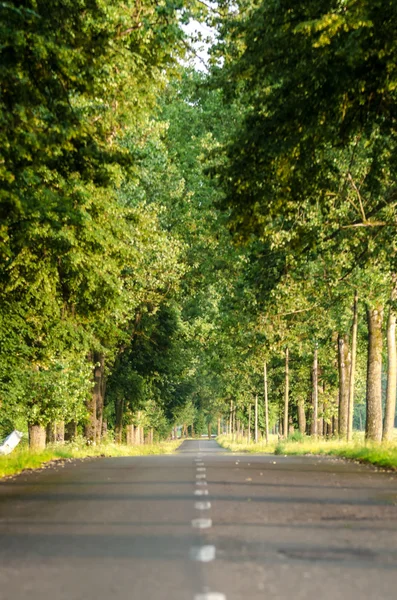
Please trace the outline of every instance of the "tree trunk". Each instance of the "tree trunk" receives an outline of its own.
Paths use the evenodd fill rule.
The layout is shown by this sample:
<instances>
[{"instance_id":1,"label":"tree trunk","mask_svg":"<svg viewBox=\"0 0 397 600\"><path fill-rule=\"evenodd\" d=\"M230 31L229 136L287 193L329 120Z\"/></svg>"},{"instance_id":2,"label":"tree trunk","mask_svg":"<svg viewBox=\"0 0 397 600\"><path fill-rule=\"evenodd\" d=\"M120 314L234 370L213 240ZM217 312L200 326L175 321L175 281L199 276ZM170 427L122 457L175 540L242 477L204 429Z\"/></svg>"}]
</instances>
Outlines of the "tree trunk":
<instances>
[{"instance_id":1,"label":"tree trunk","mask_svg":"<svg viewBox=\"0 0 397 600\"><path fill-rule=\"evenodd\" d=\"M358 295L356 290L354 298L353 317L352 334L351 357L351 362L349 384L348 411L347 441L351 441L353 436L353 424L354 402L355 376L356 366L357 344L358 320Z\"/></svg>"},{"instance_id":2,"label":"tree trunk","mask_svg":"<svg viewBox=\"0 0 397 600\"><path fill-rule=\"evenodd\" d=\"M306 432L306 421L305 406L305 402L304 398L300 397L302 398L298 398L297 404L298 424L299 429L300 433L304 435Z\"/></svg>"},{"instance_id":3,"label":"tree trunk","mask_svg":"<svg viewBox=\"0 0 397 600\"><path fill-rule=\"evenodd\" d=\"M65 423L64 421L60 421L56 423L56 436L55 438L56 442L60 443L64 443L65 439Z\"/></svg>"},{"instance_id":4,"label":"tree trunk","mask_svg":"<svg viewBox=\"0 0 397 600\"><path fill-rule=\"evenodd\" d=\"M56 439L56 424L54 423L48 423L46 427L46 443L49 444L55 443Z\"/></svg>"},{"instance_id":5,"label":"tree trunk","mask_svg":"<svg viewBox=\"0 0 397 600\"><path fill-rule=\"evenodd\" d=\"M72 421L68 423L67 422L65 429L65 440L68 441L72 441L76 438L77 434L77 423L76 421Z\"/></svg>"},{"instance_id":6,"label":"tree trunk","mask_svg":"<svg viewBox=\"0 0 397 600\"><path fill-rule=\"evenodd\" d=\"M211 439L212 429L212 424L210 423L208 423L208 438Z\"/></svg>"},{"instance_id":7,"label":"tree trunk","mask_svg":"<svg viewBox=\"0 0 397 600\"><path fill-rule=\"evenodd\" d=\"M38 424L28 424L29 446L30 450L36 451L40 451L45 449L46 445L46 429L42 426Z\"/></svg>"},{"instance_id":8,"label":"tree trunk","mask_svg":"<svg viewBox=\"0 0 397 600\"><path fill-rule=\"evenodd\" d=\"M338 435L339 430L338 427L338 416L333 416L332 419L332 433L334 436Z\"/></svg>"},{"instance_id":9,"label":"tree trunk","mask_svg":"<svg viewBox=\"0 0 397 600\"><path fill-rule=\"evenodd\" d=\"M100 443L102 435L103 413L105 392L106 390L106 381L104 373L104 355L101 353L97 355L97 360L98 364L95 370L94 378L98 383L96 406L96 416L97 420L96 433L96 441Z\"/></svg>"},{"instance_id":10,"label":"tree trunk","mask_svg":"<svg viewBox=\"0 0 397 600\"><path fill-rule=\"evenodd\" d=\"M387 343L388 357L387 380L387 391L385 411L383 434L382 439L385 441L391 441L393 437L395 417L396 405L397 379L397 364L396 341L396 313L391 305L389 312L387 328ZM391 300L394 300L393 295Z\"/></svg>"},{"instance_id":11,"label":"tree trunk","mask_svg":"<svg viewBox=\"0 0 397 600\"><path fill-rule=\"evenodd\" d=\"M349 390L350 370L350 353L347 335L340 335L338 339L338 357L339 379L339 411L338 432L341 437L347 437L348 421Z\"/></svg>"},{"instance_id":12,"label":"tree trunk","mask_svg":"<svg viewBox=\"0 0 397 600\"><path fill-rule=\"evenodd\" d=\"M217 423L217 435L220 436L221 434L221 418L222 417L218 416Z\"/></svg>"},{"instance_id":13,"label":"tree trunk","mask_svg":"<svg viewBox=\"0 0 397 600\"><path fill-rule=\"evenodd\" d=\"M249 404L248 415L248 444L252 443L251 442L251 404Z\"/></svg>"},{"instance_id":14,"label":"tree trunk","mask_svg":"<svg viewBox=\"0 0 397 600\"><path fill-rule=\"evenodd\" d=\"M264 389L265 411L265 430L266 444L270 443L269 442L269 417L268 396L268 392L267 371L267 365L265 360L264 365Z\"/></svg>"},{"instance_id":15,"label":"tree trunk","mask_svg":"<svg viewBox=\"0 0 397 600\"><path fill-rule=\"evenodd\" d=\"M116 401L115 432L115 439L116 443L120 444L122 443L123 425L124 400L124 397L117 397Z\"/></svg>"},{"instance_id":16,"label":"tree trunk","mask_svg":"<svg viewBox=\"0 0 397 600\"><path fill-rule=\"evenodd\" d=\"M135 429L133 424L129 424L126 428L126 437L127 445L134 445L135 441Z\"/></svg>"},{"instance_id":17,"label":"tree trunk","mask_svg":"<svg viewBox=\"0 0 397 600\"><path fill-rule=\"evenodd\" d=\"M318 417L317 434L321 436L323 436L324 432L324 416L323 418L324 412L324 404L322 401L318 406Z\"/></svg>"},{"instance_id":18,"label":"tree trunk","mask_svg":"<svg viewBox=\"0 0 397 600\"><path fill-rule=\"evenodd\" d=\"M381 385L382 365L382 331L383 309L380 307L372 309L368 308L367 313L369 337L368 338L368 351L367 384L366 411L367 418L366 423L366 439L374 441L381 441L382 435L382 389Z\"/></svg>"},{"instance_id":19,"label":"tree trunk","mask_svg":"<svg viewBox=\"0 0 397 600\"><path fill-rule=\"evenodd\" d=\"M255 443L258 443L259 439L258 434L258 395L256 395L255 398Z\"/></svg>"},{"instance_id":20,"label":"tree trunk","mask_svg":"<svg viewBox=\"0 0 397 600\"><path fill-rule=\"evenodd\" d=\"M86 403L86 407L88 412L88 421L85 425L84 430L85 436L88 442L94 443L96 439L97 406L97 399L99 391L99 387L100 379L97 378L97 368L96 363L97 353L95 352L91 352L88 357L89 362L94 365L93 371L94 385L93 389Z\"/></svg>"},{"instance_id":21,"label":"tree trunk","mask_svg":"<svg viewBox=\"0 0 397 600\"><path fill-rule=\"evenodd\" d=\"M317 436L318 432L318 352L317 347L315 347L313 360L312 379L312 403L313 411L312 416L311 431L311 435Z\"/></svg>"},{"instance_id":22,"label":"tree trunk","mask_svg":"<svg viewBox=\"0 0 397 600\"><path fill-rule=\"evenodd\" d=\"M289 351L288 346L285 351L285 384L284 407L284 418L283 429L284 437L287 438L288 436L288 430L289 416L288 412L289 408Z\"/></svg>"}]
</instances>

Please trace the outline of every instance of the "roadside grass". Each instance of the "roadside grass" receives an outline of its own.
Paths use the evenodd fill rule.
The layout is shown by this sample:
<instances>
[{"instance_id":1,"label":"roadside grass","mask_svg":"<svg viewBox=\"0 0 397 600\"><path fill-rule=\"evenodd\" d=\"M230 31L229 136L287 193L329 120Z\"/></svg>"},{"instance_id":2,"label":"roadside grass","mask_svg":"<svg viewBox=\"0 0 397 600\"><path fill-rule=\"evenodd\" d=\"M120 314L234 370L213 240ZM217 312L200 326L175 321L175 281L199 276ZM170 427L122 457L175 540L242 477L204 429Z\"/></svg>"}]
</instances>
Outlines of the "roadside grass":
<instances>
[{"instance_id":1,"label":"roadside grass","mask_svg":"<svg viewBox=\"0 0 397 600\"><path fill-rule=\"evenodd\" d=\"M375 443L366 442L356 439L350 444L345 441L336 439L328 440L317 440L309 438L305 438L300 442L289 441L289 440L279 442L276 447L275 454L282 455L325 455L336 456L393 470L397 470L397 445L395 442L387 443Z\"/></svg>"},{"instance_id":2,"label":"roadside grass","mask_svg":"<svg viewBox=\"0 0 397 600\"><path fill-rule=\"evenodd\" d=\"M44 451L38 452L32 452L27 447L18 448L10 454L5 456L0 456L0 479L7 476L15 475L25 470L37 469L41 468L47 463L55 460L79 459L101 457L143 456L149 455L172 454L179 446L182 440L169 441L156 443L151 445L141 445L131 446L115 444L111 441L103 443L99 445L87 445L79 440L77 442L49 445Z\"/></svg>"},{"instance_id":3,"label":"roadside grass","mask_svg":"<svg viewBox=\"0 0 397 600\"><path fill-rule=\"evenodd\" d=\"M246 437L237 439L236 440L236 435L233 440L231 435L221 435L216 438L216 441L224 448L234 452L261 453L265 453L274 454L278 441L278 435L269 435L269 444L266 444L266 440L262 440L256 444L252 440L249 445Z\"/></svg>"},{"instance_id":4,"label":"roadside grass","mask_svg":"<svg viewBox=\"0 0 397 600\"><path fill-rule=\"evenodd\" d=\"M273 453L277 455L310 455L335 456L373 465L390 470L397 470L397 440L389 443L365 443L363 434L359 433L354 436L353 442L348 444L345 440L332 439L328 440L315 439L308 436L296 435L286 440L277 440L277 436L273 436L268 445L261 441L257 444L252 443L248 445L246 440L242 441L232 441L230 436L221 436L217 439L221 446L236 452L259 453Z\"/></svg>"}]
</instances>

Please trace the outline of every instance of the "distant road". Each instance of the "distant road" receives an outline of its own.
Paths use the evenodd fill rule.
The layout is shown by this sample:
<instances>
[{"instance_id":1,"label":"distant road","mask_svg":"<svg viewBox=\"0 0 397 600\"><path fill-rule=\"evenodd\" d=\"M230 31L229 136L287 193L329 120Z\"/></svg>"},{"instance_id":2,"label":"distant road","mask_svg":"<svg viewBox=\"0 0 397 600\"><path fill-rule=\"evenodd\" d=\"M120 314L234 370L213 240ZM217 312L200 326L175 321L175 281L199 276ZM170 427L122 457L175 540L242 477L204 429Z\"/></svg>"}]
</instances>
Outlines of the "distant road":
<instances>
[{"instance_id":1,"label":"distant road","mask_svg":"<svg viewBox=\"0 0 397 600\"><path fill-rule=\"evenodd\" d=\"M14 600L340 600L395 599L397 595L397 476L332 458L237 455L223 451L214 440L186 441L176 455L89 460L20 475L13 480L0 483L0 600Z\"/></svg>"}]
</instances>

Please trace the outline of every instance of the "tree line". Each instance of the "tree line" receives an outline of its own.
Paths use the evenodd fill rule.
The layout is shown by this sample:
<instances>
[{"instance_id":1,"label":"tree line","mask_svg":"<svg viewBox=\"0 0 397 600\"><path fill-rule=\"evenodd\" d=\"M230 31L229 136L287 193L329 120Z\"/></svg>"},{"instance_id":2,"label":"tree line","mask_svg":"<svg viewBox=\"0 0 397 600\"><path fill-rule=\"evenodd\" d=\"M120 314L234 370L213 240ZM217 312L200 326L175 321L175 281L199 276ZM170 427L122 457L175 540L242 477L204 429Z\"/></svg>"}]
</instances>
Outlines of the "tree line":
<instances>
[{"instance_id":1,"label":"tree line","mask_svg":"<svg viewBox=\"0 0 397 600\"><path fill-rule=\"evenodd\" d=\"M353 428L364 429L369 440L392 439L395 417L396 385L395 147L396 9L388 1L220 1L215 7L196 1L58 1L48 4L37 1L6 2L0 7L1 55L0 342L0 431L27 427L32 448L82 435L92 444L111 434L118 442L137 443L175 435L175 426L194 433L255 429L254 406L258 396L257 427L286 436L294 432L352 438ZM206 73L187 63L192 42L182 26L192 18L202 20L216 32Z\"/></svg>"}]
</instances>

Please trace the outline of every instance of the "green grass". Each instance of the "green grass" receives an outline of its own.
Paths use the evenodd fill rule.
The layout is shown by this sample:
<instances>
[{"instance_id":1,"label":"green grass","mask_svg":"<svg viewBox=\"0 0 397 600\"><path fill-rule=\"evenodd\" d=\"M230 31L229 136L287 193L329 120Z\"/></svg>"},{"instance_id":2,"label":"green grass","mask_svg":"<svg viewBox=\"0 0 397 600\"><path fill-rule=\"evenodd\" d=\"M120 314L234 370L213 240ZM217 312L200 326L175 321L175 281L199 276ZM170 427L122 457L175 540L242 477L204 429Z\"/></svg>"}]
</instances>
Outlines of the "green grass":
<instances>
[{"instance_id":1,"label":"green grass","mask_svg":"<svg viewBox=\"0 0 397 600\"><path fill-rule=\"evenodd\" d=\"M252 443L248 445L246 440L242 441L232 441L230 436L220 436L217 441L224 447L236 452L261 453L273 453L277 455L323 455L336 456L374 465L383 468L393 470L397 470L397 441L389 443L365 443L363 434L356 434L353 442L349 444L345 441L335 439L327 440L316 439L304 436L297 436L296 440L292 439L278 441L277 436L273 436L268 446L262 442L256 444Z\"/></svg>"},{"instance_id":2,"label":"green grass","mask_svg":"<svg viewBox=\"0 0 397 600\"><path fill-rule=\"evenodd\" d=\"M397 443L366 443L358 439L349 444L345 441L337 440L316 440L308 438L300 442L281 441L276 447L275 454L283 455L327 455L336 456L374 465L388 469L397 470Z\"/></svg>"},{"instance_id":3,"label":"green grass","mask_svg":"<svg viewBox=\"0 0 397 600\"><path fill-rule=\"evenodd\" d=\"M269 435L269 443L267 446L265 440L261 440L259 443L255 444L254 442L248 443L246 438L232 440L232 437L229 435L222 435L217 437L217 441L223 448L228 449L234 452L263 453L269 453L273 454L275 450L276 446L278 442L278 435Z\"/></svg>"},{"instance_id":4,"label":"green grass","mask_svg":"<svg viewBox=\"0 0 397 600\"><path fill-rule=\"evenodd\" d=\"M26 448L17 449L7 456L0 456L0 478L17 474L28 469L37 469L42 467L47 463L55 460L78 459L93 457L111 457L134 456L168 454L173 453L181 443L182 440L162 442L151 445L143 445L135 446L119 445L109 441L99 445L88 446L80 442L49 446L46 450L39 452L33 452Z\"/></svg>"}]
</instances>

